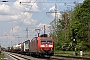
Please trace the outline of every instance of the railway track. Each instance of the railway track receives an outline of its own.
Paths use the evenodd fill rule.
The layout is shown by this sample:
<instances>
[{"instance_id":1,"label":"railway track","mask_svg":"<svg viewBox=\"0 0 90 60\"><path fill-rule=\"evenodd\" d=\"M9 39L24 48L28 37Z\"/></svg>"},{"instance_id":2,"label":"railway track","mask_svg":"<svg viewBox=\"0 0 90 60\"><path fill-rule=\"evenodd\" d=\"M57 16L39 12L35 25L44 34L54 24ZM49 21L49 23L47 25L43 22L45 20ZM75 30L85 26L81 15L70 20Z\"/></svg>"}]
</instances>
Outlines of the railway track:
<instances>
[{"instance_id":1,"label":"railway track","mask_svg":"<svg viewBox=\"0 0 90 60\"><path fill-rule=\"evenodd\" d=\"M6 52L7 55L11 57L15 60L57 60L59 58L54 58L50 57L52 58L47 57L41 58L33 57L25 55L18 54L14 53Z\"/></svg>"},{"instance_id":2,"label":"railway track","mask_svg":"<svg viewBox=\"0 0 90 60\"><path fill-rule=\"evenodd\" d=\"M12 57L16 60L90 60L90 58L86 58L78 57L73 57L61 56L52 56L49 58L50 57L38 58L25 55L18 54L14 53L6 52L6 54L10 56L11 57Z\"/></svg>"},{"instance_id":3,"label":"railway track","mask_svg":"<svg viewBox=\"0 0 90 60\"><path fill-rule=\"evenodd\" d=\"M10 56L16 60L32 60L29 58L27 58L23 56L17 55L19 54L8 53L9 57Z\"/></svg>"}]
</instances>

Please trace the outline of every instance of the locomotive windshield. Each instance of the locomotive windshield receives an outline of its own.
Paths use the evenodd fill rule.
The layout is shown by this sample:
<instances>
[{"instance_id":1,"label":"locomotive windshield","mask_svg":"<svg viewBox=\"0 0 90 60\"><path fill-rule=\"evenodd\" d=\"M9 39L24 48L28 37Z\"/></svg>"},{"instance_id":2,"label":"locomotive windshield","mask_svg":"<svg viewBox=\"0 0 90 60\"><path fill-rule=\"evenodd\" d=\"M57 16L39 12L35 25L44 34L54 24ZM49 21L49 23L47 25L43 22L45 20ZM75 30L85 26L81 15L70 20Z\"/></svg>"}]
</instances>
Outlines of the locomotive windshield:
<instances>
[{"instance_id":1,"label":"locomotive windshield","mask_svg":"<svg viewBox=\"0 0 90 60\"><path fill-rule=\"evenodd\" d=\"M41 43L44 44L48 43L52 43L52 40L41 40Z\"/></svg>"}]
</instances>

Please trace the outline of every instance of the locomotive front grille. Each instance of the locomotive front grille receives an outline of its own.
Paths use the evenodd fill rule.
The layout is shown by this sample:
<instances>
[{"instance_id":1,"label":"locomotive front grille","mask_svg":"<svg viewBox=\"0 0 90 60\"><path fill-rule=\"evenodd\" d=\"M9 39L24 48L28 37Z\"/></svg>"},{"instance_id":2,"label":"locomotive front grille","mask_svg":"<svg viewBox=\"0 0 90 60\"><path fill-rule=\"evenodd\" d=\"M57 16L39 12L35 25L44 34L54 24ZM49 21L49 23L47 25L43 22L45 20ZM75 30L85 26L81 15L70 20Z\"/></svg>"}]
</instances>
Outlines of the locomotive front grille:
<instances>
[{"instance_id":1,"label":"locomotive front grille","mask_svg":"<svg viewBox=\"0 0 90 60\"><path fill-rule=\"evenodd\" d=\"M49 55L54 53L53 50L42 50L42 54Z\"/></svg>"}]
</instances>

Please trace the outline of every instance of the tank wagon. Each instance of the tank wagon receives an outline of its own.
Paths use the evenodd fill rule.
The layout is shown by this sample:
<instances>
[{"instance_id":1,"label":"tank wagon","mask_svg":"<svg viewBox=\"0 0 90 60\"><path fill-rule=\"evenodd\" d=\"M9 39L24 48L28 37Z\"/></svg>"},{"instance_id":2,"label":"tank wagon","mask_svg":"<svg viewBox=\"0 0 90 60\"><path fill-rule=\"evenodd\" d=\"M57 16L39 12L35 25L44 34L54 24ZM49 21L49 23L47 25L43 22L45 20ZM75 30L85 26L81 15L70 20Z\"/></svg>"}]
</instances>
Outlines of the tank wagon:
<instances>
[{"instance_id":1,"label":"tank wagon","mask_svg":"<svg viewBox=\"0 0 90 60\"><path fill-rule=\"evenodd\" d=\"M18 44L11 47L11 52L17 53L21 53L22 48L21 47L21 43Z\"/></svg>"}]
</instances>

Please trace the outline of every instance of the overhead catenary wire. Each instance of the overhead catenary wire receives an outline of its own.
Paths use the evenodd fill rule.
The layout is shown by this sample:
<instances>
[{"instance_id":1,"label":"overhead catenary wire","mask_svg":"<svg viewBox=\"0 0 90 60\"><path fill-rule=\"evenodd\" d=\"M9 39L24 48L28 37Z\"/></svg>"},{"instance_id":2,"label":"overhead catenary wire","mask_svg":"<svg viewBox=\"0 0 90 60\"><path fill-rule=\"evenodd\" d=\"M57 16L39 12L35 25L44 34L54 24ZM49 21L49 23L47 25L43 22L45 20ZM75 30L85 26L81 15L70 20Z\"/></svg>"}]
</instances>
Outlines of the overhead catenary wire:
<instances>
[{"instance_id":1,"label":"overhead catenary wire","mask_svg":"<svg viewBox=\"0 0 90 60\"><path fill-rule=\"evenodd\" d=\"M20 2L20 4L25 3L33 3L33 5L32 4L30 8L29 11L26 12L30 12L30 9L31 9L35 2L36 3L49 3L51 5L50 3L66 3L64 2L48 2L50 1L46 2L38 2L37 0L33 2ZM27 16L26 16L23 20L19 26L21 26L24 20ZM69 3L74 3L72 2L66 2Z\"/></svg>"},{"instance_id":2,"label":"overhead catenary wire","mask_svg":"<svg viewBox=\"0 0 90 60\"><path fill-rule=\"evenodd\" d=\"M48 2L50 1L46 2L37 2L37 0L34 2L20 2L20 4L23 3L33 3L29 9L28 13L29 11L30 13L30 9L33 7L34 3L49 3L51 5L50 3L66 3L64 2ZM20 24L19 27L23 24L24 21L27 16L27 14ZM71 2L66 2L69 3L73 3ZM39 24L43 19L38 23Z\"/></svg>"},{"instance_id":3,"label":"overhead catenary wire","mask_svg":"<svg viewBox=\"0 0 90 60\"><path fill-rule=\"evenodd\" d=\"M39 23L35 24L38 25L40 23L42 23L40 22L46 18L46 15L45 17L41 19ZM25 3L25 2L19 2L21 3ZM47 2L51 5L49 2L49 1ZM26 2L26 4L27 3L29 2Z\"/></svg>"},{"instance_id":4,"label":"overhead catenary wire","mask_svg":"<svg viewBox=\"0 0 90 60\"><path fill-rule=\"evenodd\" d=\"M20 24L20 26L18 23L19 28L21 26L24 21L24 20L27 16L29 14L26 14L26 15ZM35 2L38 0L36 0L33 4L33 5L30 6L32 7L30 7L28 12L30 12L30 10L33 6ZM22 3L21 1L20 4Z\"/></svg>"},{"instance_id":5,"label":"overhead catenary wire","mask_svg":"<svg viewBox=\"0 0 90 60\"><path fill-rule=\"evenodd\" d=\"M66 3L64 2L48 2L51 3ZM34 2L19 2L22 3L36 3ZM68 4L72 4L76 2L67 2ZM47 2L35 2L38 3L49 3Z\"/></svg>"},{"instance_id":6,"label":"overhead catenary wire","mask_svg":"<svg viewBox=\"0 0 90 60\"><path fill-rule=\"evenodd\" d=\"M19 27L23 24L24 20L25 19L26 19L28 14L26 14L26 15L20 24L17 24L18 28ZM28 12L30 12L30 9L33 7L34 3L33 3L31 7L30 7ZM12 28L12 32L13 32L13 26ZM38 0L34 1L36 2ZM25 13L24 11L23 15ZM16 29L19 30L19 29L20 28ZM13 36L16 34L12 33L14 34Z\"/></svg>"},{"instance_id":7,"label":"overhead catenary wire","mask_svg":"<svg viewBox=\"0 0 90 60\"><path fill-rule=\"evenodd\" d=\"M33 5L32 4L28 12L30 12L30 10L32 7L37 0L33 3ZM23 22L26 17L25 17L20 25L21 26ZM21 3L21 2L20 1L20 3Z\"/></svg>"},{"instance_id":8,"label":"overhead catenary wire","mask_svg":"<svg viewBox=\"0 0 90 60\"><path fill-rule=\"evenodd\" d=\"M49 4L52 3L48 1L48 0L46 1L48 2L41 2L42 3L47 3L52 6L53 5ZM42 18L38 24L42 21L45 17L43 19ZM52 2L53 3L57 3L56 2ZM41 3L39 2L37 2L37 3Z\"/></svg>"},{"instance_id":9,"label":"overhead catenary wire","mask_svg":"<svg viewBox=\"0 0 90 60\"><path fill-rule=\"evenodd\" d=\"M37 26L42 20L46 18L46 16L43 17L40 21L39 23L36 24ZM20 27L22 24L24 20L26 17L23 19L22 23L20 24ZM28 12L29 12L33 5L35 5L33 4L33 5L31 5L31 7ZM20 5L21 3L25 3L25 2L20 2ZM37 0L35 2L32 3L36 3ZM45 14L46 15L46 14Z\"/></svg>"}]
</instances>

